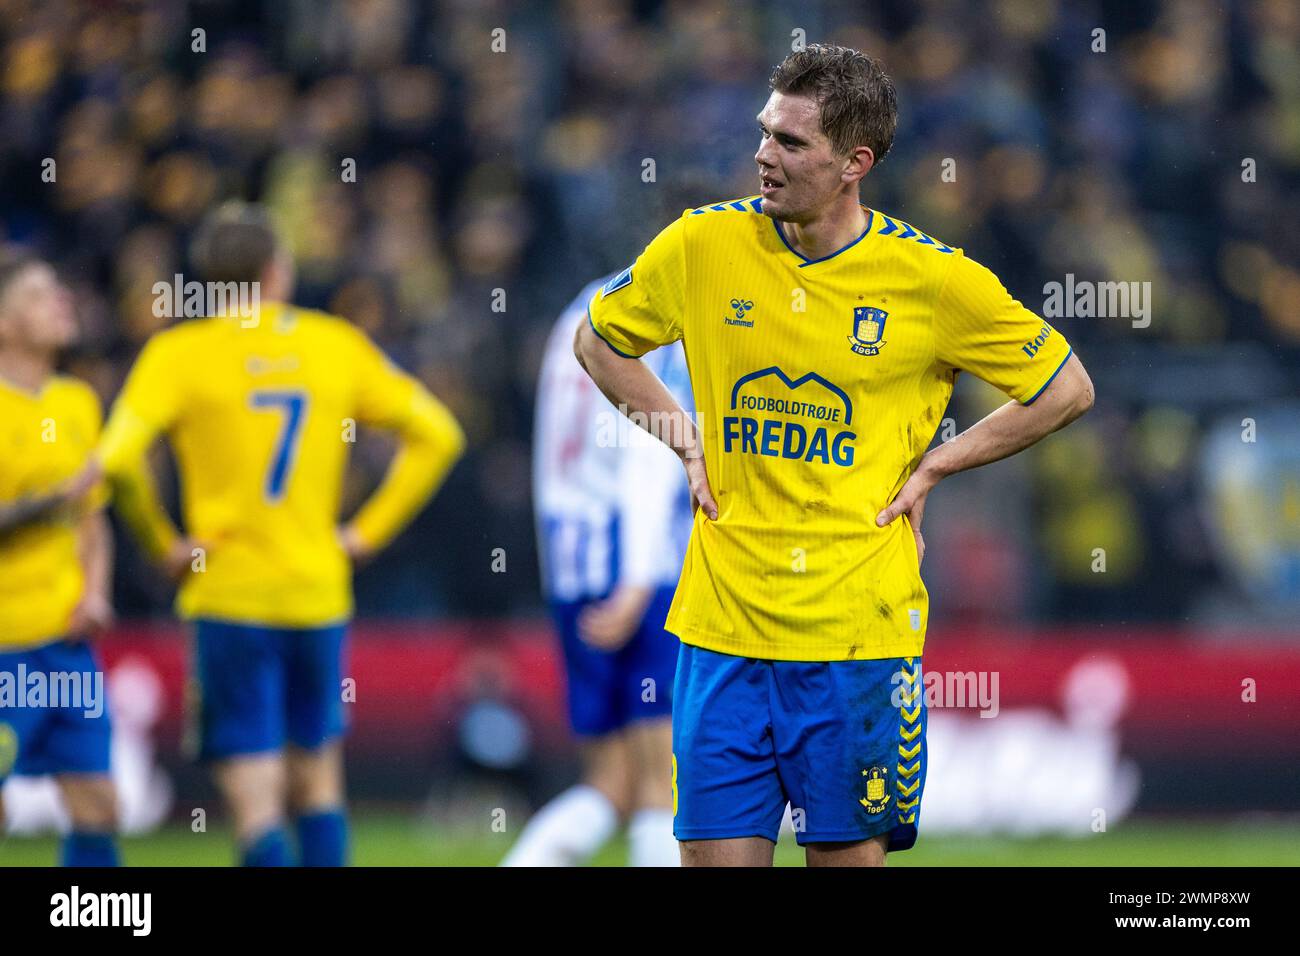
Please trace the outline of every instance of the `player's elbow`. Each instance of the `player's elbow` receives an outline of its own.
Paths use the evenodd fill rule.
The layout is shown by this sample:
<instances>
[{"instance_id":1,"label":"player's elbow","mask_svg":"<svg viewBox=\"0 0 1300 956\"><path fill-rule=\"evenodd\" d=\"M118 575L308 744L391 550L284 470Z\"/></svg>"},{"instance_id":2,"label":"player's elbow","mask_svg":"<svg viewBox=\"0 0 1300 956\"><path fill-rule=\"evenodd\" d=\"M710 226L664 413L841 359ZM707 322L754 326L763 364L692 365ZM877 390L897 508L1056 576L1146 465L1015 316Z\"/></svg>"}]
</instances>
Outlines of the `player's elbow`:
<instances>
[{"instance_id":1,"label":"player's elbow","mask_svg":"<svg viewBox=\"0 0 1300 956\"><path fill-rule=\"evenodd\" d=\"M1072 407L1072 418L1077 419L1090 410L1095 402L1095 389L1091 379L1080 364L1078 380L1073 396Z\"/></svg>"},{"instance_id":2,"label":"player's elbow","mask_svg":"<svg viewBox=\"0 0 1300 956\"><path fill-rule=\"evenodd\" d=\"M1071 355L1056 382L1052 383L1051 390L1056 393L1051 402L1059 421L1056 427L1061 427L1079 418L1092 408L1095 400L1095 390L1091 379L1076 355Z\"/></svg>"},{"instance_id":3,"label":"player's elbow","mask_svg":"<svg viewBox=\"0 0 1300 956\"><path fill-rule=\"evenodd\" d=\"M452 419L439 422L437 429L429 429L405 436L404 447L413 464L418 463L419 469L430 475L442 476L458 463L464 456L467 450L467 437L459 424Z\"/></svg>"}]
</instances>

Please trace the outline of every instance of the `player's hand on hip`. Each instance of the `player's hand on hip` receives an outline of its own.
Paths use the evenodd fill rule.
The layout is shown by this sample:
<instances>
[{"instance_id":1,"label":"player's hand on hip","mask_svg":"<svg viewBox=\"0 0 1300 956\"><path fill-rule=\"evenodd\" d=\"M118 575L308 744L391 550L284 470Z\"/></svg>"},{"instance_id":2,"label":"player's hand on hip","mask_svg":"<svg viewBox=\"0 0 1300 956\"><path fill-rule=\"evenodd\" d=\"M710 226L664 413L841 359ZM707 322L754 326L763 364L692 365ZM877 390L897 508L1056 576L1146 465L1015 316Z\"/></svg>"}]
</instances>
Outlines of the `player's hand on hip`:
<instances>
[{"instance_id":1,"label":"player's hand on hip","mask_svg":"<svg viewBox=\"0 0 1300 956\"><path fill-rule=\"evenodd\" d=\"M698 509L702 508L709 519L717 521L718 517L718 508L712 494L707 475L704 457L698 457L686 457L682 459L687 475L689 485L692 495L692 516Z\"/></svg>"},{"instance_id":2,"label":"player's hand on hip","mask_svg":"<svg viewBox=\"0 0 1300 956\"><path fill-rule=\"evenodd\" d=\"M371 558L375 552L364 540L354 526L348 525L337 530L338 538L349 560L354 564L363 563Z\"/></svg>"},{"instance_id":3,"label":"player's hand on hip","mask_svg":"<svg viewBox=\"0 0 1300 956\"><path fill-rule=\"evenodd\" d=\"M180 581L186 574L206 567L207 546L187 537L178 537L163 557L163 565L168 577L174 581ZM203 558L203 563L198 563L200 558Z\"/></svg>"},{"instance_id":4,"label":"player's hand on hip","mask_svg":"<svg viewBox=\"0 0 1300 956\"><path fill-rule=\"evenodd\" d=\"M921 530L926 498L938 481L927 469L918 468L908 479L892 502L878 514L876 521L877 527L885 527L901 516L905 516L914 536L918 557L918 566L924 557L925 545Z\"/></svg>"},{"instance_id":5,"label":"player's hand on hip","mask_svg":"<svg viewBox=\"0 0 1300 956\"><path fill-rule=\"evenodd\" d=\"M650 587L637 585L619 585L609 597L586 608L578 617L578 634L585 643L600 650L613 652L624 646L636 632L654 593Z\"/></svg>"}]
</instances>

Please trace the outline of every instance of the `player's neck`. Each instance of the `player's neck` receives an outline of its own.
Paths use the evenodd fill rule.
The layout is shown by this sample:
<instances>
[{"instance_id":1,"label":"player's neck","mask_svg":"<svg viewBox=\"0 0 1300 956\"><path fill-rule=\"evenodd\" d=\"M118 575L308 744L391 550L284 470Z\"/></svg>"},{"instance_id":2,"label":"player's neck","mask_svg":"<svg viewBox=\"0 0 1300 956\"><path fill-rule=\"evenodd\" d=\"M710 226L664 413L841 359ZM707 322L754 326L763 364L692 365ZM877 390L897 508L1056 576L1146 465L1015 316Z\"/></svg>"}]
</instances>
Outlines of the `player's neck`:
<instances>
[{"instance_id":1,"label":"player's neck","mask_svg":"<svg viewBox=\"0 0 1300 956\"><path fill-rule=\"evenodd\" d=\"M55 369L52 356L26 350L12 349L0 349L0 379L27 392L39 393Z\"/></svg>"},{"instance_id":2,"label":"player's neck","mask_svg":"<svg viewBox=\"0 0 1300 956\"><path fill-rule=\"evenodd\" d=\"M809 260L821 259L843 249L861 236L867 225L867 213L855 196L847 195L830 206L817 218L801 224L791 223L782 223L783 230L788 241L795 250Z\"/></svg>"}]
</instances>

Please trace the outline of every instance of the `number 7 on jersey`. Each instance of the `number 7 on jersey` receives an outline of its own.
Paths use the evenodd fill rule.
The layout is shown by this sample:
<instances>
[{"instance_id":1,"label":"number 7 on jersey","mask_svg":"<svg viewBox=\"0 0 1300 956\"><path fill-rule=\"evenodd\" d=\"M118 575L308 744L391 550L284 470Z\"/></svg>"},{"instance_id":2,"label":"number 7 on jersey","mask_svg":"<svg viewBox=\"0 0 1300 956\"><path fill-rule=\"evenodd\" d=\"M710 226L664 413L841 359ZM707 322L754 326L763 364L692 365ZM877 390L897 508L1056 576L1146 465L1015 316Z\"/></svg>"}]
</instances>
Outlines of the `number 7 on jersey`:
<instances>
[{"instance_id":1,"label":"number 7 on jersey","mask_svg":"<svg viewBox=\"0 0 1300 956\"><path fill-rule=\"evenodd\" d=\"M277 409L283 412L284 417L265 484L265 496L270 502L278 501L283 497L289 470L293 463L305 416L307 397L303 392L286 390L266 390L252 392L249 403L256 409Z\"/></svg>"}]
</instances>

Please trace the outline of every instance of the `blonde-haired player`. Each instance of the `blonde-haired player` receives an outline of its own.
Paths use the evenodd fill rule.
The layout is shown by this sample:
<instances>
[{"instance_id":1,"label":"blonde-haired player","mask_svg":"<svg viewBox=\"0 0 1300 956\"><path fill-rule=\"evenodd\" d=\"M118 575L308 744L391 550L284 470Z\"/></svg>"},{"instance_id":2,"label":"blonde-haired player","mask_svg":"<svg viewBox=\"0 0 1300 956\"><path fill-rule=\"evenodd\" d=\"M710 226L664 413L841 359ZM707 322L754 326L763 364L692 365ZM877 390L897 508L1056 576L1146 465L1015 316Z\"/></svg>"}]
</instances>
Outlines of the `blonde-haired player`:
<instances>
[{"instance_id":1,"label":"blonde-haired player","mask_svg":"<svg viewBox=\"0 0 1300 956\"><path fill-rule=\"evenodd\" d=\"M110 724L101 665L89 639L111 622L111 532L103 511L105 491L85 467L98 437L101 415L98 397L85 382L55 372L56 358L77 334L71 296L48 263L18 254L0 265L0 783L8 775L54 775L72 827L62 843L61 861L68 866L117 865L115 793L109 776Z\"/></svg>"}]
</instances>

